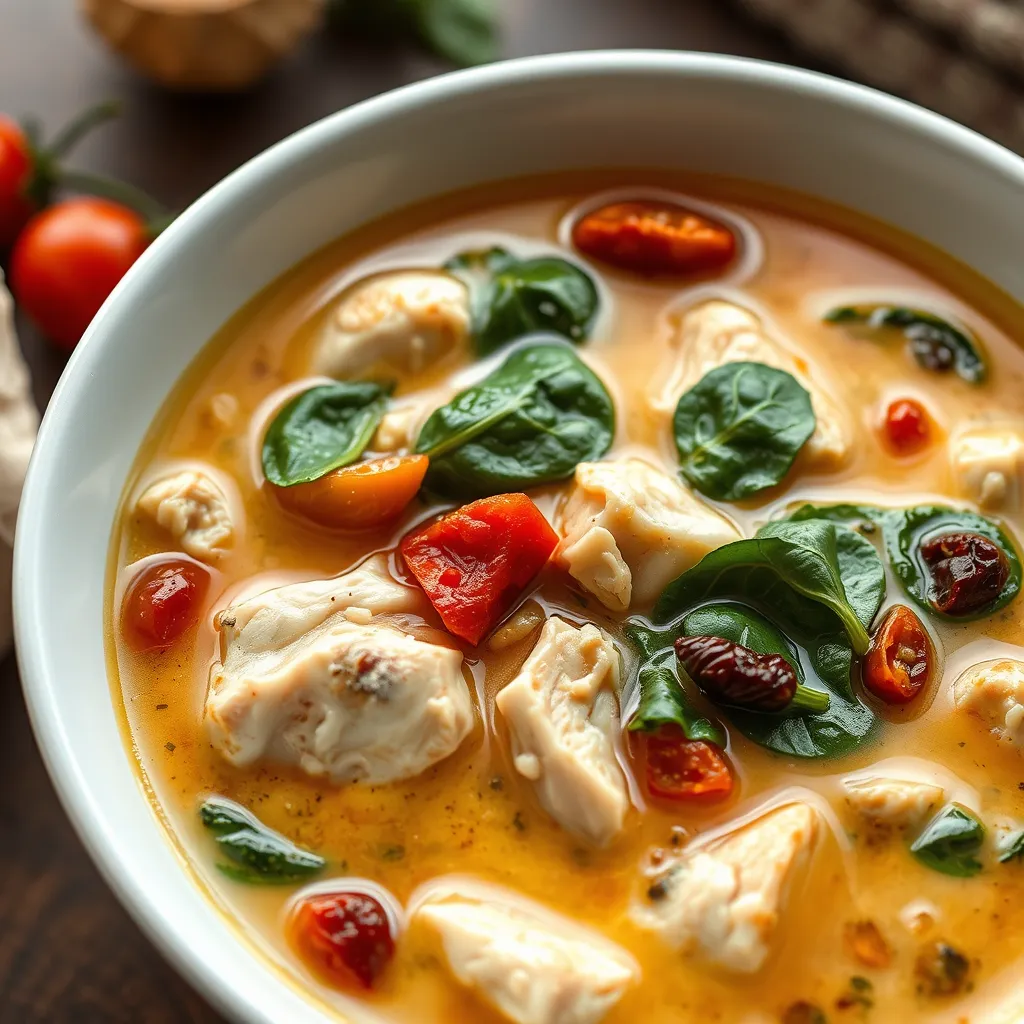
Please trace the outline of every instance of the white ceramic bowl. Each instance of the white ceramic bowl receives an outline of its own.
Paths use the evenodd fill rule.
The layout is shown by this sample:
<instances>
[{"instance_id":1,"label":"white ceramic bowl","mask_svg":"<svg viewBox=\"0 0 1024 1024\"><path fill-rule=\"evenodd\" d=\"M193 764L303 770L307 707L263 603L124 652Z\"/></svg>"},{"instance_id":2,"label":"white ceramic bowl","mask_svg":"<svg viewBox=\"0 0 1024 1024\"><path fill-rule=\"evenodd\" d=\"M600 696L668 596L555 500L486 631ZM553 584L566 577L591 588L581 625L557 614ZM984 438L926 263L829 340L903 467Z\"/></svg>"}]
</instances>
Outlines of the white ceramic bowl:
<instances>
[{"instance_id":1,"label":"white ceramic bowl","mask_svg":"<svg viewBox=\"0 0 1024 1024\"><path fill-rule=\"evenodd\" d=\"M258 290L319 246L384 213L441 192L525 173L614 166L683 168L753 179L811 193L888 221L966 261L1018 299L1024 299L1024 162L990 141L933 114L864 88L789 68L717 56L651 52L611 52L532 58L442 77L373 99L308 127L242 167L192 206L142 257L106 303L75 353L46 412L24 494L15 557L16 624L22 677L36 734L64 805L84 842L120 899L170 960L225 1014L251 1024L311 1024L326 1018L253 954L195 887L176 856L137 781L116 723L106 676L103 609L108 546L118 498L143 435L180 374L219 326Z\"/></svg>"}]
</instances>

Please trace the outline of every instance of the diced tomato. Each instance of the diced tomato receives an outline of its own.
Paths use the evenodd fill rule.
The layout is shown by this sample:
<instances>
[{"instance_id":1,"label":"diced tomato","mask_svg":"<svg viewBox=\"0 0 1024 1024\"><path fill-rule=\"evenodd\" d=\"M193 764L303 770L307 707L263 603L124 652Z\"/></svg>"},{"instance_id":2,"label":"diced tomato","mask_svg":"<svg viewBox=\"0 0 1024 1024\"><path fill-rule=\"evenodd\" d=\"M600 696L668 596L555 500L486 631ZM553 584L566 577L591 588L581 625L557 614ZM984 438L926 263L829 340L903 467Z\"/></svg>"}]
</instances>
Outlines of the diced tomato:
<instances>
[{"instance_id":1,"label":"diced tomato","mask_svg":"<svg viewBox=\"0 0 1024 1024\"><path fill-rule=\"evenodd\" d=\"M202 604L210 585L210 572L198 563L182 556L151 563L133 579L126 591L122 606L123 629L131 645L139 651L170 647L197 623Z\"/></svg>"},{"instance_id":2,"label":"diced tomato","mask_svg":"<svg viewBox=\"0 0 1024 1024\"><path fill-rule=\"evenodd\" d=\"M878 698L888 704L906 704L915 698L928 681L933 660L931 643L928 634L917 615L908 606L896 605L890 609L873 638L864 662L862 675L865 687Z\"/></svg>"},{"instance_id":3,"label":"diced tomato","mask_svg":"<svg viewBox=\"0 0 1024 1024\"><path fill-rule=\"evenodd\" d=\"M399 516L418 491L429 464L428 457L421 455L391 456L339 468L311 482L287 487L271 487L284 507L323 526L336 529L362 530L391 523Z\"/></svg>"},{"instance_id":4,"label":"diced tomato","mask_svg":"<svg viewBox=\"0 0 1024 1024\"><path fill-rule=\"evenodd\" d=\"M929 443L931 431L929 416L923 405L914 399L895 400L887 407L884 423L884 435L887 442L894 452L900 455L912 454L920 451Z\"/></svg>"},{"instance_id":5,"label":"diced tomato","mask_svg":"<svg viewBox=\"0 0 1024 1024\"><path fill-rule=\"evenodd\" d=\"M507 494L481 499L462 507L403 539L400 550L408 566L450 632L475 645L499 622L548 560L559 539L536 505L524 494Z\"/></svg>"},{"instance_id":6,"label":"diced tomato","mask_svg":"<svg viewBox=\"0 0 1024 1024\"><path fill-rule=\"evenodd\" d=\"M723 268L734 259L737 248L736 240L730 228L676 204L659 201L635 201L609 204L582 217L573 228L573 242L579 251L594 258L624 269L644 274L699 274Z\"/></svg>"},{"instance_id":7,"label":"diced tomato","mask_svg":"<svg viewBox=\"0 0 1024 1024\"><path fill-rule=\"evenodd\" d=\"M293 907L289 923L289 930L292 943L300 954L314 969L342 987L371 989L393 958L395 945L391 922L381 902L367 893L354 891L340 891L314 894L301 899Z\"/></svg>"},{"instance_id":8,"label":"diced tomato","mask_svg":"<svg viewBox=\"0 0 1024 1024\"><path fill-rule=\"evenodd\" d=\"M730 797L734 788L734 777L723 751L715 744L700 740L688 740L676 726L664 726L646 737L646 770L647 786L651 796L667 800L706 803L722 801Z\"/></svg>"}]
</instances>

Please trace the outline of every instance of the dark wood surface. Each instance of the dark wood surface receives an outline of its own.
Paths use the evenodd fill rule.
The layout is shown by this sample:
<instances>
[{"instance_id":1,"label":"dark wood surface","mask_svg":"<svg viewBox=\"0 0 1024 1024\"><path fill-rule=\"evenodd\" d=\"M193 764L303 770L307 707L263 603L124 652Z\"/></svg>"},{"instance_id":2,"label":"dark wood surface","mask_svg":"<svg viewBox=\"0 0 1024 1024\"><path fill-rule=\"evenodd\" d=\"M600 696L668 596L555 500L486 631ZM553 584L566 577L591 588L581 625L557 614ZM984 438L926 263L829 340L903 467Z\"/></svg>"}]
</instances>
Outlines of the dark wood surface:
<instances>
[{"instance_id":1,"label":"dark wood surface","mask_svg":"<svg viewBox=\"0 0 1024 1024\"><path fill-rule=\"evenodd\" d=\"M52 130L90 102L116 96L125 104L121 120L101 130L78 151L76 164L130 180L175 209L186 205L240 163L301 126L368 96L444 70L440 63L410 49L367 49L326 35L313 38L252 93L228 97L190 97L167 94L137 78L104 49L77 17L72 0L0 0L0 109L15 116L37 114ZM29 728L13 657L0 664L0 1024L106 1024L212 1024L220 1019L161 959L109 893L69 826L46 775ZM724 0L505 0L504 55L511 56L576 49L646 47L707 50L804 63L783 41L751 25ZM25 324L20 324L22 343L32 367L37 398L43 406L62 369L63 359Z\"/></svg>"}]
</instances>

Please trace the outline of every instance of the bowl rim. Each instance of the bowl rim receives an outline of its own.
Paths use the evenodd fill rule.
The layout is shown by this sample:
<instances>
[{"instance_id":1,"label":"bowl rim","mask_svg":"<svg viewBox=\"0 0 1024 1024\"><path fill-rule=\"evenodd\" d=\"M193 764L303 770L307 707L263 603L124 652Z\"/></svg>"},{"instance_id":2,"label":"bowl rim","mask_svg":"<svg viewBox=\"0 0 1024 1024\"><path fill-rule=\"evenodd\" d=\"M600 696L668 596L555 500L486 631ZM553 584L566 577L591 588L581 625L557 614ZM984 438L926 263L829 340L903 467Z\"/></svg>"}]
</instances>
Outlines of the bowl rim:
<instances>
[{"instance_id":1,"label":"bowl rim","mask_svg":"<svg viewBox=\"0 0 1024 1024\"><path fill-rule=\"evenodd\" d=\"M42 420L23 491L15 541L13 580L15 636L20 679L37 744L62 806L94 864L125 910L167 961L218 1011L233 1021L274 1024L252 995L225 987L213 963L204 960L192 950L185 935L164 925L146 890L116 868L121 855L102 822L104 813L86 777L77 774L61 742L63 732L59 682L47 675L39 641L48 583L30 571L44 542L39 513L53 492L48 464L64 433L74 426L64 413L67 394L89 388L88 381L105 357L110 310L145 277L150 263L201 233L222 209L261 181L282 173L308 155L357 131L362 126L444 103L471 93L491 92L530 81L551 83L585 77L648 76L713 79L769 85L872 116L963 155L1024 187L1024 160L996 142L941 115L869 87L820 73L758 59L690 51L628 49L583 51L516 58L418 81L350 105L298 130L242 164L191 204L151 245L112 292L76 348L58 382Z\"/></svg>"}]
</instances>

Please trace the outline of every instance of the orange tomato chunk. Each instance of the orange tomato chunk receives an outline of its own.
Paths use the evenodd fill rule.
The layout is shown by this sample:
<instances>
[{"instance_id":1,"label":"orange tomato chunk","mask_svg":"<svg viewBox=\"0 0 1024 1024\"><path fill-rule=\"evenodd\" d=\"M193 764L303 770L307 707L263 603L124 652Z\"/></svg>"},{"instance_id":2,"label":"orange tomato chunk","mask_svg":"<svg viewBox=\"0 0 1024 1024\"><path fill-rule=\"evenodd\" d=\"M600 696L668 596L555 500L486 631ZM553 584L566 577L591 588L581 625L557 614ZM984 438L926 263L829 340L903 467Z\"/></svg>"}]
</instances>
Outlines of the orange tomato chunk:
<instances>
[{"instance_id":1,"label":"orange tomato chunk","mask_svg":"<svg viewBox=\"0 0 1024 1024\"><path fill-rule=\"evenodd\" d=\"M390 523L398 518L420 488L429 463L428 457L421 455L391 456L338 468L313 481L288 487L270 485L285 508L322 526L345 530L362 530Z\"/></svg>"},{"instance_id":2,"label":"orange tomato chunk","mask_svg":"<svg viewBox=\"0 0 1024 1024\"><path fill-rule=\"evenodd\" d=\"M475 645L500 621L548 560L558 541L557 535L529 496L514 493L480 499L453 512L403 539L400 548L404 560L451 633Z\"/></svg>"},{"instance_id":3,"label":"orange tomato chunk","mask_svg":"<svg viewBox=\"0 0 1024 1024\"><path fill-rule=\"evenodd\" d=\"M582 217L573 228L573 242L577 249L586 255L624 269L647 275L664 274L686 275L706 273L724 268L734 259L737 249L736 237L728 227L676 204L657 201L636 201L609 204Z\"/></svg>"},{"instance_id":4,"label":"orange tomato chunk","mask_svg":"<svg viewBox=\"0 0 1024 1024\"><path fill-rule=\"evenodd\" d=\"M646 775L648 791L652 797L668 800L706 803L722 801L731 796L734 786L733 774L723 752L716 744L701 740L688 740L676 726L664 726L646 737Z\"/></svg>"},{"instance_id":5,"label":"orange tomato chunk","mask_svg":"<svg viewBox=\"0 0 1024 1024\"><path fill-rule=\"evenodd\" d=\"M931 671L932 647L928 634L917 615L908 606L896 605L890 609L873 638L863 665L863 679L865 687L878 698L888 704L905 704L914 699L927 682Z\"/></svg>"},{"instance_id":6,"label":"orange tomato chunk","mask_svg":"<svg viewBox=\"0 0 1024 1024\"><path fill-rule=\"evenodd\" d=\"M884 435L887 442L896 454L901 455L913 454L923 449L929 443L931 431L929 414L917 400L908 398L894 401L887 407L884 423Z\"/></svg>"}]
</instances>

